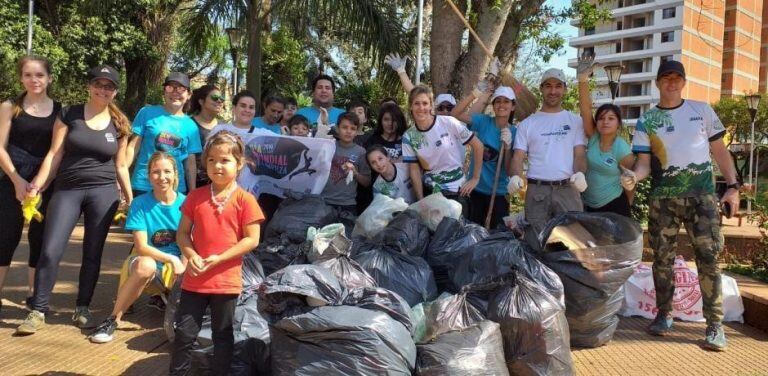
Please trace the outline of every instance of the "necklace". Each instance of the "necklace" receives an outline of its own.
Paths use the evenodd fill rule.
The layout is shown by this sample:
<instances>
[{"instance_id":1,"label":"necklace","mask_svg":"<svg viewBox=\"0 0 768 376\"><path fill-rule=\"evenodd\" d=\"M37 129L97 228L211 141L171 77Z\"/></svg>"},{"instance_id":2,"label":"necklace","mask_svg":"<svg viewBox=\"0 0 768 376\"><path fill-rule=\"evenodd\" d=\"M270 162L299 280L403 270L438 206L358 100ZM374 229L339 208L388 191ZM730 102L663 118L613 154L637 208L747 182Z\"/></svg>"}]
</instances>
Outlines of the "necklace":
<instances>
[{"instance_id":1,"label":"necklace","mask_svg":"<svg viewBox=\"0 0 768 376\"><path fill-rule=\"evenodd\" d=\"M236 189L237 185L235 184L233 188L227 192L223 199L218 199L214 193L213 184L211 184L211 198L212 202L216 208L218 214L222 214L222 213L227 202Z\"/></svg>"}]
</instances>

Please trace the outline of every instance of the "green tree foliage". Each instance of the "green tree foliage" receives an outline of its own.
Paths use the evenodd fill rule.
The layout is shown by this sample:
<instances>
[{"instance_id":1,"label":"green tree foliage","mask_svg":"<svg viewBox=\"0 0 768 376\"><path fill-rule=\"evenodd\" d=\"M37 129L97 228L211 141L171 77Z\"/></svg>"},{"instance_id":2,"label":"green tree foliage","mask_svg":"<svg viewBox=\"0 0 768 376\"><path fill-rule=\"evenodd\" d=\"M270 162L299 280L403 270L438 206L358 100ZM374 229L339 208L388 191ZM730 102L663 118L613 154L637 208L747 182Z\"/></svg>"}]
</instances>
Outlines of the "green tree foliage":
<instances>
[{"instance_id":1,"label":"green tree foliage","mask_svg":"<svg viewBox=\"0 0 768 376\"><path fill-rule=\"evenodd\" d=\"M279 94L285 96L293 96L306 89L305 80L309 59L308 54L300 42L293 37L284 27L265 37L263 42L262 83L262 96L268 93Z\"/></svg>"}]
</instances>

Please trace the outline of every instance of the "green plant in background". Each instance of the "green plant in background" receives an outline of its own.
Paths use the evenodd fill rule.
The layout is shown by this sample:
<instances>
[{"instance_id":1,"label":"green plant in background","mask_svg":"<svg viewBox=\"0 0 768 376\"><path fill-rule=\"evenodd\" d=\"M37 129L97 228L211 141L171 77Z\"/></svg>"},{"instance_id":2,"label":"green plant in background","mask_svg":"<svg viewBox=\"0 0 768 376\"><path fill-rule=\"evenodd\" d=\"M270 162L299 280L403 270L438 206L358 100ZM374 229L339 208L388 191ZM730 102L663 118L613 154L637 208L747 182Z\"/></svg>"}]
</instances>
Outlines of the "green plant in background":
<instances>
[{"instance_id":1,"label":"green plant in background","mask_svg":"<svg viewBox=\"0 0 768 376\"><path fill-rule=\"evenodd\" d=\"M753 246L748 246L740 252L743 258L739 259L732 256L726 258L727 265L724 269L731 272L751 277L768 283L768 195L763 194L756 197L752 206L753 213L749 215L748 220L757 225L760 231L761 237L757 245Z\"/></svg>"},{"instance_id":2,"label":"green plant in background","mask_svg":"<svg viewBox=\"0 0 768 376\"><path fill-rule=\"evenodd\" d=\"M648 196L651 190L651 186L650 179L644 179L636 184L634 200L631 207L631 212L632 218L642 224L647 224L649 207L649 200Z\"/></svg>"}]
</instances>

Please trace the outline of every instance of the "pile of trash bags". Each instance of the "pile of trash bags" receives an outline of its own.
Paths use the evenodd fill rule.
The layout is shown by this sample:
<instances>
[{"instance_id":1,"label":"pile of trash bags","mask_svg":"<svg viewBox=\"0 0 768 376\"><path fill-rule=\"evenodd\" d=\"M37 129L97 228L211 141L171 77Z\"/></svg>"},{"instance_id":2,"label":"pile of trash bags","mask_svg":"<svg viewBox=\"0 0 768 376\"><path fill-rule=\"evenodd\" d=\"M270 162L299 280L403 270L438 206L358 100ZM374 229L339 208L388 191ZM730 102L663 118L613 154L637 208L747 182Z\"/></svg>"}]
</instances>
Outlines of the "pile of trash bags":
<instances>
[{"instance_id":1,"label":"pile of trash bags","mask_svg":"<svg viewBox=\"0 0 768 376\"><path fill-rule=\"evenodd\" d=\"M567 375L574 374L570 346L599 346L611 340L618 321L616 317L623 298L622 286L640 260L642 241L639 226L630 220L609 214L567 213L552 220L533 247L510 231L489 231L460 217L460 205L436 193L410 206L400 201L377 196L369 208L357 218L354 231L339 223L334 210L318 196L309 195L286 198L267 227L263 243L243 260L243 290L235 311L236 352L231 374L290 375L344 374L353 375L506 375L510 374ZM194 354L195 364L205 369L212 357L210 335L202 330ZM173 332L173 314L179 297L169 299L165 325L170 337Z\"/></svg>"},{"instance_id":2,"label":"pile of trash bags","mask_svg":"<svg viewBox=\"0 0 768 376\"><path fill-rule=\"evenodd\" d=\"M570 330L571 346L584 347L596 347L604 345L611 340L619 322L618 314L624 299L624 284L633 273L636 266L640 263L642 255L642 230L637 222L629 218L613 213L590 213L568 212L560 215L549 222L541 234L542 244L541 260L559 276L564 286L566 314Z\"/></svg>"}]
</instances>

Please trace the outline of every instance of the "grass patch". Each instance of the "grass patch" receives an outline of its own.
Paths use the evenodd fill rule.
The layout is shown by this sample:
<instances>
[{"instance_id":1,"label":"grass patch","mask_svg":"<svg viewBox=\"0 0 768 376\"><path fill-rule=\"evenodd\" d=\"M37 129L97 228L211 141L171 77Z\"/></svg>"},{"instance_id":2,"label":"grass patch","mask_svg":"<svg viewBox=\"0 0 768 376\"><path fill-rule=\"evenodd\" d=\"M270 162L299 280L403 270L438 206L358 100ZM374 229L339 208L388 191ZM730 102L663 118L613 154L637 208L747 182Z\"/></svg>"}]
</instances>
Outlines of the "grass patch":
<instances>
[{"instance_id":1,"label":"grass patch","mask_svg":"<svg viewBox=\"0 0 768 376\"><path fill-rule=\"evenodd\" d=\"M745 276L753 278L763 282L768 283L768 269L764 268L747 265L735 264L729 264L723 269L726 271Z\"/></svg>"}]
</instances>

